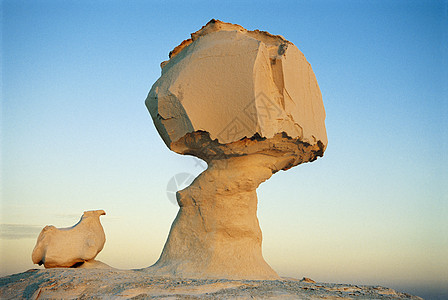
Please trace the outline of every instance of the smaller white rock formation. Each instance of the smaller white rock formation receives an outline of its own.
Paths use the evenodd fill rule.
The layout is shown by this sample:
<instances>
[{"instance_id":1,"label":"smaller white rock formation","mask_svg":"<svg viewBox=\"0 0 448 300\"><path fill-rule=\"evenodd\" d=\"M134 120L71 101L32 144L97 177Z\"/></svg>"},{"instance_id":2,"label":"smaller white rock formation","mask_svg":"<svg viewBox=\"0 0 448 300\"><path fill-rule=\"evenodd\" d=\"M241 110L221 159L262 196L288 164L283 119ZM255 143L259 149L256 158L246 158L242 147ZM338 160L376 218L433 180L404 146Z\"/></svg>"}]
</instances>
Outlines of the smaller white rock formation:
<instances>
[{"instance_id":1,"label":"smaller white rock formation","mask_svg":"<svg viewBox=\"0 0 448 300\"><path fill-rule=\"evenodd\" d=\"M44 268L67 267L75 267L83 265L86 262L92 261L103 248L106 239L104 231L99 219L101 215L106 215L105 210L96 210L94 211L85 211L79 222L74 226L67 228L57 228L51 225L44 227L39 236L35 247L32 254L32 259L33 263L46 266Z\"/></svg>"}]
</instances>

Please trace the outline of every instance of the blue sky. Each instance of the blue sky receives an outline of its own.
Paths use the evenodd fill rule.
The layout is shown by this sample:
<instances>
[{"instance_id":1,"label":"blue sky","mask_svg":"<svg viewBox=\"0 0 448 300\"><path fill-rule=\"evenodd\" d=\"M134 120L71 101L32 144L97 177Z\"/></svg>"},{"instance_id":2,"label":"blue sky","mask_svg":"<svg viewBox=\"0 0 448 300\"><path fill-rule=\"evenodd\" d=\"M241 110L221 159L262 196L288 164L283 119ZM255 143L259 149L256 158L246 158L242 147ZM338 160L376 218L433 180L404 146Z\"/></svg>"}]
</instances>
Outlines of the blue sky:
<instances>
[{"instance_id":1,"label":"blue sky","mask_svg":"<svg viewBox=\"0 0 448 300\"><path fill-rule=\"evenodd\" d=\"M264 239L263 248L265 258L280 275L298 277L307 276L319 281L386 285L422 294L428 291L448 293L448 187L448 118L448 1L229 1L225 2L79 1L16 1L2 1L2 102L1 145L2 149L1 244L1 276L33 267L30 256L40 228L48 224L62 227L74 225L84 210L103 209L108 213L102 219L108 241L98 259L118 268L142 268L154 263L161 251L177 209L167 198L166 187L171 177L183 172L198 175L203 169L193 158L178 155L168 150L160 138L144 105L146 95L160 74L160 62L167 59L169 51L212 18L282 35L296 45L311 63L321 89L327 116L326 123L329 142L325 157L277 174L259 187L259 217Z\"/></svg>"}]
</instances>

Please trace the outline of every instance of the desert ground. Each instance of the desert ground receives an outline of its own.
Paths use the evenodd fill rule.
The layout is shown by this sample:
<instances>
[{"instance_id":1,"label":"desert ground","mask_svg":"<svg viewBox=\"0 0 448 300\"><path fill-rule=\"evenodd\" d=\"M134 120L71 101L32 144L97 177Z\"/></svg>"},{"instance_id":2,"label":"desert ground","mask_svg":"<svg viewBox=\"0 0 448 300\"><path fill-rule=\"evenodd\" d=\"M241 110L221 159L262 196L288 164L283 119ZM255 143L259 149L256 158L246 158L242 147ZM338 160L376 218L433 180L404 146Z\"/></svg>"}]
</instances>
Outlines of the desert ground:
<instances>
[{"instance_id":1,"label":"desert ground","mask_svg":"<svg viewBox=\"0 0 448 300\"><path fill-rule=\"evenodd\" d=\"M345 284L319 283L307 278L302 279L284 278L280 280L236 280L214 279L180 279L161 277L155 277L142 270L75 269L68 269L57 268L53 269L32 269L25 272L0 278L0 299L7 299L421 299L421 298L380 286L368 286Z\"/></svg>"}]
</instances>

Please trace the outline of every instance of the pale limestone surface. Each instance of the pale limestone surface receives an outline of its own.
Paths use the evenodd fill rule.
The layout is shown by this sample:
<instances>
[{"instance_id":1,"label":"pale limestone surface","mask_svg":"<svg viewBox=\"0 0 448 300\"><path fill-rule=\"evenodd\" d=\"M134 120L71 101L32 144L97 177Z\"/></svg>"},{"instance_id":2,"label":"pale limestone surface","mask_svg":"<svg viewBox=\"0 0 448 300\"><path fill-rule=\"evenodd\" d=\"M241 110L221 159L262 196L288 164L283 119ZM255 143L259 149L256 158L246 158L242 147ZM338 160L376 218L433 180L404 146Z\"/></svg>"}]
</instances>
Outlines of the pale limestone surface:
<instances>
[{"instance_id":1,"label":"pale limestone surface","mask_svg":"<svg viewBox=\"0 0 448 300\"><path fill-rule=\"evenodd\" d=\"M159 260L146 270L155 275L172 276L188 278L277 279L278 275L263 259L261 247L262 236L257 217L257 187L279 170L286 170L299 164L312 161L323 155L327 142L325 126L325 113L319 88L313 72L308 62L296 47L282 37L259 31L248 31L238 25L213 20L171 52L169 61L162 63L162 75L153 86L146 100L146 104L158 131L168 147L177 153L197 156L208 163L208 169L198 176L190 186L176 193L180 210L171 228L169 236Z\"/></svg>"},{"instance_id":2,"label":"pale limestone surface","mask_svg":"<svg viewBox=\"0 0 448 300\"><path fill-rule=\"evenodd\" d=\"M312 282L290 278L284 278L272 281L264 281L212 279L190 279L155 277L148 273L137 270L105 270L59 269L47 269L43 270L33 270L0 278L0 299L190 299L301 299L305 300L318 299L382 299L396 299L422 300L422 298L399 292L392 289L379 286L373 286Z\"/></svg>"},{"instance_id":3,"label":"pale limestone surface","mask_svg":"<svg viewBox=\"0 0 448 300\"><path fill-rule=\"evenodd\" d=\"M326 147L325 113L320 90L310 65L295 45L281 37L258 31L248 31L240 26L213 20L171 52L169 61L162 63L162 75L153 86L146 100L146 104L163 139L168 146L187 134L196 131L205 131L209 133L212 140L216 139L221 143L230 143L245 137L249 138L258 133L261 137L272 138L276 133L284 132L290 137L315 145L320 140Z\"/></svg>"},{"instance_id":4,"label":"pale limestone surface","mask_svg":"<svg viewBox=\"0 0 448 300\"><path fill-rule=\"evenodd\" d=\"M74 226L67 228L57 228L51 225L44 227L39 236L35 247L32 254L32 259L33 263L41 265L42 264L47 268L82 266L85 268L106 268L108 266L94 259L103 248L106 239L104 231L100 221L100 216L106 214L104 210L98 210L94 211L85 211L79 222ZM88 263L83 266L86 261Z\"/></svg>"},{"instance_id":5,"label":"pale limestone surface","mask_svg":"<svg viewBox=\"0 0 448 300\"><path fill-rule=\"evenodd\" d=\"M88 260L81 264L76 268L83 269L116 269L100 261L93 259L92 260Z\"/></svg>"}]
</instances>

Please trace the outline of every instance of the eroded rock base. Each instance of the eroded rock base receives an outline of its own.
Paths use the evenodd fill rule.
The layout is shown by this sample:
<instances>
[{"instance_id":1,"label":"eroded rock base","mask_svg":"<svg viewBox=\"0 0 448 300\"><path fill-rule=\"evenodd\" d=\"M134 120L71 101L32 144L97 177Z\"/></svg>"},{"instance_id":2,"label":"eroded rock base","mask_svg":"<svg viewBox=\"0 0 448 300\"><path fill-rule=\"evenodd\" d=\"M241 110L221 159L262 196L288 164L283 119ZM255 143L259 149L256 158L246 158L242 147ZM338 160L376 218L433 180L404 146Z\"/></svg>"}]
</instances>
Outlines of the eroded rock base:
<instances>
[{"instance_id":1,"label":"eroded rock base","mask_svg":"<svg viewBox=\"0 0 448 300\"><path fill-rule=\"evenodd\" d=\"M255 189L263 181L271 176L272 172L268 169L255 167L252 162L261 159L257 156L233 157L225 161L216 161L193 182L191 186L177 193L180 209L171 229L168 239L158 262L146 270L152 274L196 278L263 279L279 279L278 275L263 259L261 248L262 236L257 217L257 197ZM257 176L247 174L257 171ZM234 168L237 164L242 168Z\"/></svg>"},{"instance_id":2,"label":"eroded rock base","mask_svg":"<svg viewBox=\"0 0 448 300\"><path fill-rule=\"evenodd\" d=\"M263 139L255 137L224 145L211 140L206 133L197 132L187 136L176 144L180 153L183 148L189 153L205 159L208 163L208 169L198 176L190 186L176 194L180 209L171 229L161 256L156 264L146 269L149 274L177 277L196 278L259 279L279 279L278 275L265 261L262 255L262 234L257 217L257 198L256 189L263 182L271 177L277 171L287 169L304 161L314 160L322 152L318 145L312 146L280 134L271 139Z\"/></svg>"},{"instance_id":3,"label":"eroded rock base","mask_svg":"<svg viewBox=\"0 0 448 300\"><path fill-rule=\"evenodd\" d=\"M376 286L367 286L344 284L310 283L293 279L285 279L269 281L208 279L173 279L152 276L143 271L136 271L65 269L48 269L44 270L35 270L0 278L0 299L95 299L99 298L130 299L223 299L330 299L400 299L421 300L422 298L403 293L397 292L392 289Z\"/></svg>"}]
</instances>

